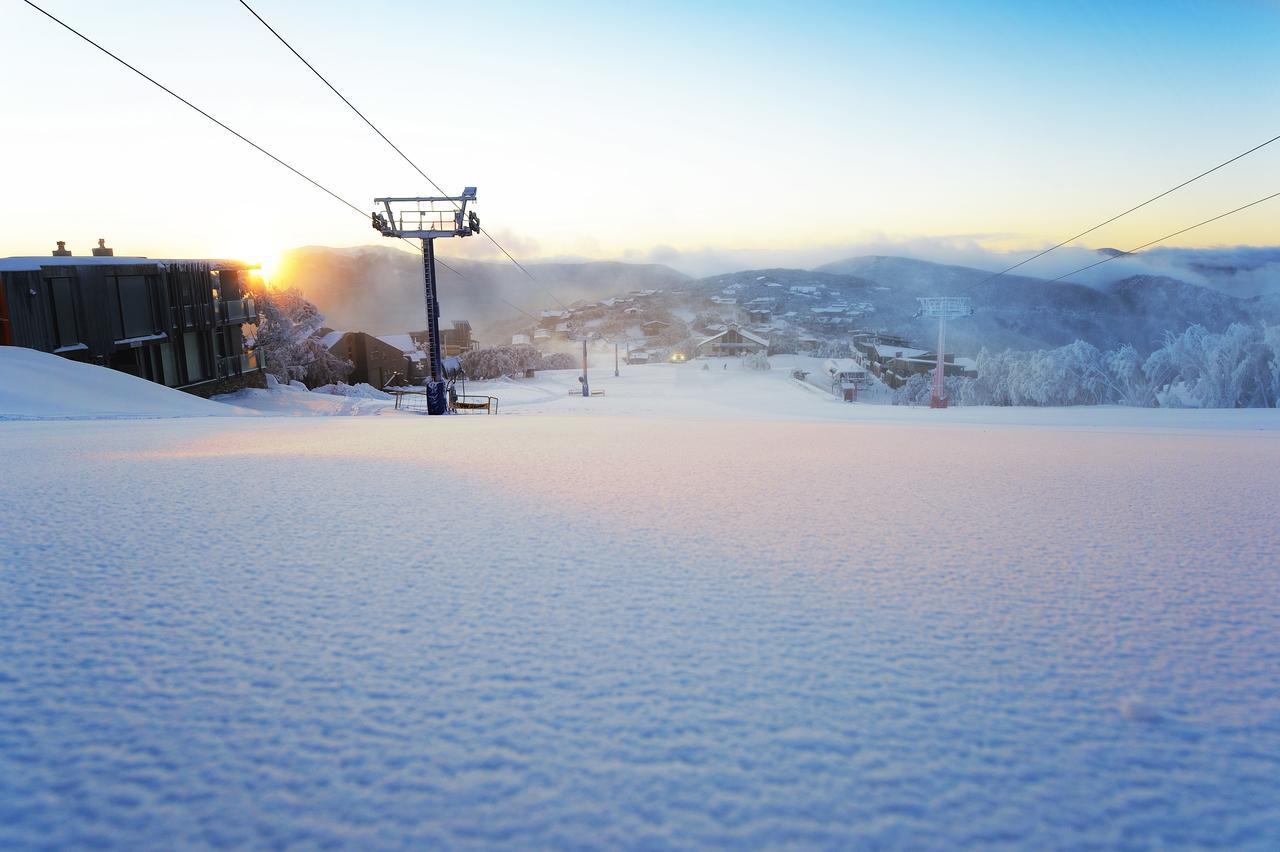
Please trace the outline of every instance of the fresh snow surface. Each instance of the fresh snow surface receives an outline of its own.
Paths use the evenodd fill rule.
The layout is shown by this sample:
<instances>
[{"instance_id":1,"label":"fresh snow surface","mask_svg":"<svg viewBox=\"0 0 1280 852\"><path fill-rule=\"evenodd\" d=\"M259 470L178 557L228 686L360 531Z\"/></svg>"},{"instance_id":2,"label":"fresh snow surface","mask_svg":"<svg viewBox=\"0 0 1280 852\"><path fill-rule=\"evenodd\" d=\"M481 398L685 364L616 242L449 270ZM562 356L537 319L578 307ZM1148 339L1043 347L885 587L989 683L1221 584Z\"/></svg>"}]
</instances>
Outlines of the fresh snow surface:
<instances>
[{"instance_id":1,"label":"fresh snow surface","mask_svg":"<svg viewBox=\"0 0 1280 852\"><path fill-rule=\"evenodd\" d=\"M171 419L0 423L0 847L674 848L709 846L864 848L1280 848L1280 551L1277 411L907 409L845 404L791 379L783 362L764 374L691 362L592 376L606 397L568 397L572 372L468 386L500 397L515 416Z\"/></svg>"},{"instance_id":2,"label":"fresh snow surface","mask_svg":"<svg viewBox=\"0 0 1280 852\"><path fill-rule=\"evenodd\" d=\"M120 372L25 348L0 346L0 420L39 419L186 417L243 415L251 413L207 400Z\"/></svg>"}]
</instances>

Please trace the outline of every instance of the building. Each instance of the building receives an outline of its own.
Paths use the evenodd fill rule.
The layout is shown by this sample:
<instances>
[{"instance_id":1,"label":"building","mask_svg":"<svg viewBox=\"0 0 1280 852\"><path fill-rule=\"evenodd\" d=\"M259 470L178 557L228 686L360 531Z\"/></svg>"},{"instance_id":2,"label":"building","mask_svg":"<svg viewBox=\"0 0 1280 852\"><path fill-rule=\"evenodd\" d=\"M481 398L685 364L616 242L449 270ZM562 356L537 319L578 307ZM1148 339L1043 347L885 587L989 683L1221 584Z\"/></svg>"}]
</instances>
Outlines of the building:
<instances>
[{"instance_id":1,"label":"building","mask_svg":"<svg viewBox=\"0 0 1280 852\"><path fill-rule=\"evenodd\" d=\"M442 357L458 357L477 348L479 344L473 337L471 324L466 320L454 320L452 329L441 329ZM419 333L422 339L426 339L426 331Z\"/></svg>"},{"instance_id":2,"label":"building","mask_svg":"<svg viewBox=\"0 0 1280 852\"><path fill-rule=\"evenodd\" d=\"M758 352L768 352L768 340L757 336L741 328L736 324L730 323L726 330L703 341L696 346L698 356L722 357L727 356L738 356Z\"/></svg>"},{"instance_id":3,"label":"building","mask_svg":"<svg viewBox=\"0 0 1280 852\"><path fill-rule=\"evenodd\" d=\"M74 256L61 241L51 256L0 258L0 345L22 346L122 371L150 381L205 396L246 387L265 387L265 377L254 351L246 342L243 326L259 320L248 286L253 265L223 260L177 259L158 260L141 257L116 257L101 239L91 256Z\"/></svg>"},{"instance_id":4,"label":"building","mask_svg":"<svg viewBox=\"0 0 1280 852\"><path fill-rule=\"evenodd\" d=\"M367 383L377 388L384 387L396 377L408 378L412 371L409 357L398 347L379 338L363 332L330 331L323 336L322 343L332 354L351 363L353 368L346 380L349 384Z\"/></svg>"},{"instance_id":5,"label":"building","mask_svg":"<svg viewBox=\"0 0 1280 852\"><path fill-rule=\"evenodd\" d=\"M565 310L543 310L541 313L540 324L545 328L552 330L560 323L566 320L570 317L570 312Z\"/></svg>"},{"instance_id":6,"label":"building","mask_svg":"<svg viewBox=\"0 0 1280 852\"><path fill-rule=\"evenodd\" d=\"M669 323L659 320L652 320L642 324L641 328L645 337L652 337L661 335L670 327Z\"/></svg>"},{"instance_id":7,"label":"building","mask_svg":"<svg viewBox=\"0 0 1280 852\"><path fill-rule=\"evenodd\" d=\"M922 352L912 357L895 357L888 359L883 363L882 376L886 384L895 389L903 385L914 374L929 374L935 371L937 363L937 352ZM972 359L962 358L957 359L955 354L943 354L943 373L947 377L977 378L976 367Z\"/></svg>"},{"instance_id":8,"label":"building","mask_svg":"<svg viewBox=\"0 0 1280 852\"><path fill-rule=\"evenodd\" d=\"M773 314L776 308L776 303L774 299L767 297L760 297L751 300L743 306L749 321L754 324L763 324L771 322Z\"/></svg>"}]
</instances>

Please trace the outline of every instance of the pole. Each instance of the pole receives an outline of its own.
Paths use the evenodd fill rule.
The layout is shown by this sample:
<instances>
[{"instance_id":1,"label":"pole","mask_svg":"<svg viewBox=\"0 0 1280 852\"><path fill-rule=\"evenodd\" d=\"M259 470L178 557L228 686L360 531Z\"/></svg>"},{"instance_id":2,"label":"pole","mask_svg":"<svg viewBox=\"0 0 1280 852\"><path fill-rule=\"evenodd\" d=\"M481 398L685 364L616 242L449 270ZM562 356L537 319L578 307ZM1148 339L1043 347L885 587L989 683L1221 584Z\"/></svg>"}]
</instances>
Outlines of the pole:
<instances>
[{"instance_id":1,"label":"pole","mask_svg":"<svg viewBox=\"0 0 1280 852\"><path fill-rule=\"evenodd\" d=\"M443 380L442 356L439 334L439 309L433 240L426 238L422 239L423 248L424 272L424 291L426 306L428 341L428 350L431 381L438 382Z\"/></svg>"},{"instance_id":2,"label":"pole","mask_svg":"<svg viewBox=\"0 0 1280 852\"><path fill-rule=\"evenodd\" d=\"M583 397L589 397L590 395L588 380L587 349L587 340L585 337L582 342L583 351L582 360L582 393Z\"/></svg>"},{"instance_id":3,"label":"pole","mask_svg":"<svg viewBox=\"0 0 1280 852\"><path fill-rule=\"evenodd\" d=\"M939 326L937 360L933 381L932 393L930 405L931 408L947 408L947 401L945 395L944 366L944 349L946 316L943 312L939 317Z\"/></svg>"},{"instance_id":4,"label":"pole","mask_svg":"<svg viewBox=\"0 0 1280 852\"><path fill-rule=\"evenodd\" d=\"M619 377L619 344L615 339L615 377Z\"/></svg>"},{"instance_id":5,"label":"pole","mask_svg":"<svg viewBox=\"0 0 1280 852\"><path fill-rule=\"evenodd\" d=\"M427 383L427 410L429 415L440 415L449 413L449 404L446 386L443 379L443 369L439 328L439 308L433 238L423 238L424 292L426 307L430 378Z\"/></svg>"}]
</instances>

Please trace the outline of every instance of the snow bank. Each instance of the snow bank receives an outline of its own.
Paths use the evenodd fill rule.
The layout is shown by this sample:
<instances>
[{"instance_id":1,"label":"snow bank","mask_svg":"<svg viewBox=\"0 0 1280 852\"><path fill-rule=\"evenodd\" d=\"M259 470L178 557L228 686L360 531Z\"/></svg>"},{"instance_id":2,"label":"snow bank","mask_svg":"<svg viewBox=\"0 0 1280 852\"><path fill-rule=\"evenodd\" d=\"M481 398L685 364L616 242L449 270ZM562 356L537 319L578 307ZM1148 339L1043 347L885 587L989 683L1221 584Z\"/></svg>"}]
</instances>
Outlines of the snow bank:
<instances>
[{"instance_id":1,"label":"snow bank","mask_svg":"<svg viewBox=\"0 0 1280 852\"><path fill-rule=\"evenodd\" d=\"M192 417L240 415L253 413L207 400L114 370L73 361L55 355L21 347L0 347L0 420L43 419Z\"/></svg>"},{"instance_id":2,"label":"snow bank","mask_svg":"<svg viewBox=\"0 0 1280 852\"><path fill-rule=\"evenodd\" d=\"M326 385L311 391L298 381L287 384L278 384L268 389L244 389L230 394L215 396L214 400L264 414L278 416L362 416L389 413L393 408L393 397L366 384L354 385Z\"/></svg>"},{"instance_id":3,"label":"snow bank","mask_svg":"<svg viewBox=\"0 0 1280 852\"><path fill-rule=\"evenodd\" d=\"M328 394L353 398L387 401L393 401L394 397L390 394L380 390L367 383L359 383L355 385L343 384L328 384L313 389L314 393Z\"/></svg>"}]
</instances>

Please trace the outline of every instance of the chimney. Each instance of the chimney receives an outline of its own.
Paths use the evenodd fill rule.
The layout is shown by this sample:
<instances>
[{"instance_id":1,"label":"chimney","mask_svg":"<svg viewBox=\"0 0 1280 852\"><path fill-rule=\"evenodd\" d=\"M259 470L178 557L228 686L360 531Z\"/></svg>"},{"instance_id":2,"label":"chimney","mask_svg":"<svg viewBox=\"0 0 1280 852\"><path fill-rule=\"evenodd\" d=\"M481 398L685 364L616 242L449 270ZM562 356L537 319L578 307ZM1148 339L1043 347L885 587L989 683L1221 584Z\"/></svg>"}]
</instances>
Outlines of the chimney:
<instances>
[{"instance_id":1,"label":"chimney","mask_svg":"<svg viewBox=\"0 0 1280 852\"><path fill-rule=\"evenodd\" d=\"M114 249L105 247L105 240L100 238L98 241L98 247L92 249L92 255L95 257L109 257L114 256Z\"/></svg>"},{"instance_id":2,"label":"chimney","mask_svg":"<svg viewBox=\"0 0 1280 852\"><path fill-rule=\"evenodd\" d=\"M57 248L52 252L52 256L59 257L66 257L71 256L72 252L66 249L66 245L65 241L57 241Z\"/></svg>"}]
</instances>

